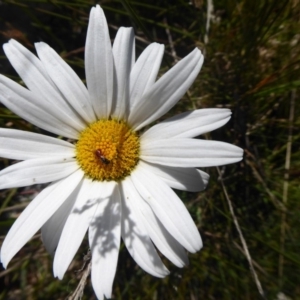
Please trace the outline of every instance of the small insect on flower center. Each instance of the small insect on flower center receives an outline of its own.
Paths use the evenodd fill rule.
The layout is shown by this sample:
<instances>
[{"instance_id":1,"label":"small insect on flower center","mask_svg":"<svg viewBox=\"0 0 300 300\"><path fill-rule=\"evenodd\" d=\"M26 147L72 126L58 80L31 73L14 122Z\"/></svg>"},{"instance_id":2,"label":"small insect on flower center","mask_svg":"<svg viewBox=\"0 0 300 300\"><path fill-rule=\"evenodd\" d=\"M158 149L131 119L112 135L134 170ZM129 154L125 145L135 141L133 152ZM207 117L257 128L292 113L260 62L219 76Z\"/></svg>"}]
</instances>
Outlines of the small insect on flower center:
<instances>
[{"instance_id":1,"label":"small insect on flower center","mask_svg":"<svg viewBox=\"0 0 300 300\"><path fill-rule=\"evenodd\" d=\"M95 152L96 156L100 159L101 159L102 162L106 164L108 164L111 162L106 158L105 157L102 152L101 149L97 149Z\"/></svg>"},{"instance_id":2,"label":"small insect on flower center","mask_svg":"<svg viewBox=\"0 0 300 300\"><path fill-rule=\"evenodd\" d=\"M76 145L76 158L78 163L88 178L100 181L120 181L131 173L139 161L140 145L139 137L136 132L134 132L126 122L113 119L108 120L100 120L90 125L80 133L80 136Z\"/></svg>"}]
</instances>

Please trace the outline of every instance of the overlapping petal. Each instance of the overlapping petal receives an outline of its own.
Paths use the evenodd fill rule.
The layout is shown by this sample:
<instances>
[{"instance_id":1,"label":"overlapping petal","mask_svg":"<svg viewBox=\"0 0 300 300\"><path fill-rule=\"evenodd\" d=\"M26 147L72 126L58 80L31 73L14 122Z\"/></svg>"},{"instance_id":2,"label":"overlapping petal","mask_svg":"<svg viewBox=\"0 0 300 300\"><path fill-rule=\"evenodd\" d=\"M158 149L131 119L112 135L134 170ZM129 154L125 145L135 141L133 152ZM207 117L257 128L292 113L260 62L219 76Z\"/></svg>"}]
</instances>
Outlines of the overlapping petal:
<instances>
[{"instance_id":1,"label":"overlapping petal","mask_svg":"<svg viewBox=\"0 0 300 300\"><path fill-rule=\"evenodd\" d=\"M98 182L94 182L85 178L78 194L77 195L75 203L65 223L55 254L53 268L54 275L60 279L62 279L68 267L82 242L91 220L97 208L99 198L101 194L101 186Z\"/></svg>"},{"instance_id":2,"label":"overlapping petal","mask_svg":"<svg viewBox=\"0 0 300 300\"><path fill-rule=\"evenodd\" d=\"M56 249L63 229L66 221L72 209L79 191L81 187L81 182L69 196L64 202L50 218L41 228L42 240L45 247L48 252L52 255L54 255Z\"/></svg>"},{"instance_id":3,"label":"overlapping petal","mask_svg":"<svg viewBox=\"0 0 300 300\"><path fill-rule=\"evenodd\" d=\"M129 190L134 200L134 205L138 208L137 212L140 216L141 220L145 227L147 231L149 236L153 242L160 252L176 265L179 267L183 267L183 266L188 264L188 258L186 252L182 246L174 239L157 218L148 204L144 200L137 191L130 177L129 176L123 184L127 190Z\"/></svg>"},{"instance_id":4,"label":"overlapping petal","mask_svg":"<svg viewBox=\"0 0 300 300\"><path fill-rule=\"evenodd\" d=\"M11 80L1 75L0 76L0 101L13 112L29 122L41 128L53 133L74 139L77 139L79 134L78 130L60 120L60 112L51 103L41 100L38 95L35 94Z\"/></svg>"},{"instance_id":5,"label":"overlapping petal","mask_svg":"<svg viewBox=\"0 0 300 300\"><path fill-rule=\"evenodd\" d=\"M165 277L169 272L163 264L154 247L150 239L147 231L142 220L137 207L137 201L140 199L135 197L136 195L133 190L130 186L127 179L122 182L122 221L121 230L122 238L130 254L140 267L150 274L157 277Z\"/></svg>"},{"instance_id":6,"label":"overlapping petal","mask_svg":"<svg viewBox=\"0 0 300 300\"><path fill-rule=\"evenodd\" d=\"M190 87L199 73L203 62L203 56L200 50L197 48L180 61L159 79L136 104L134 108L132 108L129 121L135 130L139 130L150 123L156 120L167 112L177 103Z\"/></svg>"},{"instance_id":7,"label":"overlapping petal","mask_svg":"<svg viewBox=\"0 0 300 300\"><path fill-rule=\"evenodd\" d=\"M43 225L63 203L70 194L72 193L79 183L84 175L82 171L77 171L68 177L51 185L46 188L31 202L14 223L7 235L2 245L1 252L1 260L5 268L10 260Z\"/></svg>"},{"instance_id":8,"label":"overlapping petal","mask_svg":"<svg viewBox=\"0 0 300 300\"><path fill-rule=\"evenodd\" d=\"M53 114L63 122L77 130L80 131L84 129L86 125L83 121L70 105L69 106L47 73L41 61L31 52L15 40L11 40L3 46L6 55L15 69L26 85L39 99L40 103L43 100L47 101L54 109Z\"/></svg>"},{"instance_id":9,"label":"overlapping petal","mask_svg":"<svg viewBox=\"0 0 300 300\"><path fill-rule=\"evenodd\" d=\"M86 88L83 83L77 75L65 61L49 46L43 42L35 43L35 47L39 57L51 79L68 102L71 107L89 124L96 120L96 118L90 101L88 92Z\"/></svg>"},{"instance_id":10,"label":"overlapping petal","mask_svg":"<svg viewBox=\"0 0 300 300\"><path fill-rule=\"evenodd\" d=\"M194 253L202 248L202 242L198 231L192 219L185 206L172 189L141 165L139 165L131 175L134 184L139 193L146 202L148 203L155 214L164 226L177 241L190 252Z\"/></svg>"},{"instance_id":11,"label":"overlapping petal","mask_svg":"<svg viewBox=\"0 0 300 300\"><path fill-rule=\"evenodd\" d=\"M159 70L163 55L164 49L164 45L156 43L152 43L144 50L137 60L132 69L130 75L130 112L129 121L131 118L131 111L134 111L134 107L146 92L151 88L155 81Z\"/></svg>"},{"instance_id":12,"label":"overlapping petal","mask_svg":"<svg viewBox=\"0 0 300 300\"><path fill-rule=\"evenodd\" d=\"M201 191L205 189L208 183L209 178L209 174L195 168L187 168L171 167L162 165L152 164L148 162L140 161L141 167L145 168L157 176L167 184L171 187L177 189L186 191L195 192Z\"/></svg>"}]
</instances>

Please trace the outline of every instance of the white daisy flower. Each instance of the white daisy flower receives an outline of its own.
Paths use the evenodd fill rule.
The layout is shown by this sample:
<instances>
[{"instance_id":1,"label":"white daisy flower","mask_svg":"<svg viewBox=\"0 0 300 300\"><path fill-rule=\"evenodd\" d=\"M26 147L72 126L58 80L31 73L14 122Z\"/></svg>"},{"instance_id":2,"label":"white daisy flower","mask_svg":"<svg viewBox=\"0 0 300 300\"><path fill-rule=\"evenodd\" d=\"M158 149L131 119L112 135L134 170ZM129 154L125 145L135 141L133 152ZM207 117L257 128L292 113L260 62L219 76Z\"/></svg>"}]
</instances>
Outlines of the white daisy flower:
<instances>
[{"instance_id":1,"label":"white daisy flower","mask_svg":"<svg viewBox=\"0 0 300 300\"><path fill-rule=\"evenodd\" d=\"M75 141L71 142L34 133L11 129L0 129L0 157L23 161L1 170L0 188L22 187L42 183L51 183L28 206L16 221L6 236L1 249L1 260L5 268L16 252L41 228L43 241L48 251L54 255L54 275L61 279L67 270L87 231L92 257L91 280L98 299L110 298L117 264L121 236L132 257L142 269L154 276L163 277L169 273L158 255L156 248L179 268L189 263L186 250L193 253L202 248L202 242L197 228L185 207L172 188L188 191L200 191L204 189L210 176L196 168L230 164L241 160L243 151L237 147L226 143L192 138L222 126L229 120L231 113L228 109L202 109L180 114L154 126L140 134L140 130L168 112L182 97L198 75L203 62L203 56L197 48L156 81L165 46L155 43L149 45L135 62L135 40L132 28L119 28L112 48L106 19L99 5L91 9L85 51L86 87L74 72L55 51L43 42L35 44L37 57L13 39L4 45L5 54L28 88L27 89L0 74L0 101L13 112L40 128Z\"/></svg>"}]
</instances>

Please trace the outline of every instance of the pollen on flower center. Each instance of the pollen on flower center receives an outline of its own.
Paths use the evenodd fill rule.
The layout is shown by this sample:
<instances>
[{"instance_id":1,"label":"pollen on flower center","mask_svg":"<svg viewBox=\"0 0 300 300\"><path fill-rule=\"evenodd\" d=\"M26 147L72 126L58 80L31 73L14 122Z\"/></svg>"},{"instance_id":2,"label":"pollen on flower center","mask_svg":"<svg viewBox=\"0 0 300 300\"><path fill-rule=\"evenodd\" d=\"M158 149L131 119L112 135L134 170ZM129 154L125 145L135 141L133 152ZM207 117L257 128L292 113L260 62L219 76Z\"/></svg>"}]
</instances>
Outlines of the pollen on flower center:
<instances>
[{"instance_id":1,"label":"pollen on flower center","mask_svg":"<svg viewBox=\"0 0 300 300\"><path fill-rule=\"evenodd\" d=\"M138 163L139 158L140 142L137 133L132 130L129 125L125 122L113 119L103 119L91 124L84 130L80 134L79 140L76 145L76 158L79 164L86 176L94 180L103 181L118 181L128 176Z\"/></svg>"}]
</instances>

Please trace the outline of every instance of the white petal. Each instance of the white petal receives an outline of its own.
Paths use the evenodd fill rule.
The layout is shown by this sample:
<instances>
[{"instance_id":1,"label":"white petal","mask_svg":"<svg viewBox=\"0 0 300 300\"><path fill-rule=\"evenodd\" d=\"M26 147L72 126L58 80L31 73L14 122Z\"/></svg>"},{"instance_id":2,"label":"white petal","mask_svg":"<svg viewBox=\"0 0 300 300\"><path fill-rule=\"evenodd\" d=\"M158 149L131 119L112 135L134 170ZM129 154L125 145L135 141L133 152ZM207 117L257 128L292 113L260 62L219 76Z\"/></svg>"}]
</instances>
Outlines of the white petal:
<instances>
[{"instance_id":1,"label":"white petal","mask_svg":"<svg viewBox=\"0 0 300 300\"><path fill-rule=\"evenodd\" d=\"M90 101L88 92L86 88L80 79L67 63L49 46L43 42L35 43L36 50L40 59L42 62L47 72L64 97L68 101L72 108L76 110L79 115L88 123L95 121L95 117L93 109Z\"/></svg>"},{"instance_id":2,"label":"white petal","mask_svg":"<svg viewBox=\"0 0 300 300\"><path fill-rule=\"evenodd\" d=\"M126 28L122 27L118 30L113 46L113 53L115 70L114 95L115 101L113 111L113 116L119 119L123 118L127 119L129 112L129 81L131 68L133 64L134 54L135 41L134 37L134 33L132 28Z\"/></svg>"},{"instance_id":3,"label":"white petal","mask_svg":"<svg viewBox=\"0 0 300 300\"><path fill-rule=\"evenodd\" d=\"M35 133L24 131L12 129L0 128L0 157L2 157L19 160L23 160L36 158L49 157L50 153L52 157L55 156L62 156L66 158L70 158L75 156L74 145L63 140Z\"/></svg>"},{"instance_id":4,"label":"white petal","mask_svg":"<svg viewBox=\"0 0 300 300\"><path fill-rule=\"evenodd\" d=\"M79 183L83 176L83 172L78 171L66 178L47 187L31 202L14 223L7 235L3 243L1 250L1 260L5 268L11 259L53 214L73 191Z\"/></svg>"},{"instance_id":5,"label":"white petal","mask_svg":"<svg viewBox=\"0 0 300 300\"><path fill-rule=\"evenodd\" d=\"M197 48L179 62L166 73L152 86L131 111L131 115L130 124L135 128L133 129L138 130L159 118L171 109L180 99L184 95L196 78L201 68L203 61L203 56Z\"/></svg>"},{"instance_id":6,"label":"white petal","mask_svg":"<svg viewBox=\"0 0 300 300\"><path fill-rule=\"evenodd\" d=\"M174 138L190 138L195 137L200 135L214 130L222 126L228 122L232 112L228 109L216 109L201 109L193 111L182 113L166 120L152 127L148 130L142 135L142 139L152 139L159 138L157 139Z\"/></svg>"},{"instance_id":7,"label":"white petal","mask_svg":"<svg viewBox=\"0 0 300 300\"><path fill-rule=\"evenodd\" d=\"M131 175L135 186L138 190L139 193L150 206L158 218L164 226L175 239L190 252L194 253L202 248L202 242L198 230L193 221L190 215L182 202L169 186L166 185L163 181L159 179L153 174L139 165Z\"/></svg>"},{"instance_id":8,"label":"white petal","mask_svg":"<svg viewBox=\"0 0 300 300\"><path fill-rule=\"evenodd\" d=\"M134 107L135 103L137 103L143 95L154 83L156 79L159 70L163 55L164 50L164 46L156 43L152 43L143 51L134 65L130 74L130 108ZM129 123L130 121L130 115L129 117Z\"/></svg>"},{"instance_id":9,"label":"white petal","mask_svg":"<svg viewBox=\"0 0 300 300\"><path fill-rule=\"evenodd\" d=\"M48 158L44 158L32 159L21 162L10 166L4 169L0 173L0 189L33 185L33 184L46 183L58 180L64 178L68 176L80 168L74 158L52 158Z\"/></svg>"},{"instance_id":10,"label":"white petal","mask_svg":"<svg viewBox=\"0 0 300 300\"><path fill-rule=\"evenodd\" d=\"M240 148L231 144L217 141L193 139L157 139L153 140L147 139L146 141L142 141L141 146L141 159L151 163L177 167L207 167L223 165L234 163L243 159L243 150Z\"/></svg>"},{"instance_id":11,"label":"white petal","mask_svg":"<svg viewBox=\"0 0 300 300\"><path fill-rule=\"evenodd\" d=\"M0 75L0 101L8 108L16 114L31 123L39 127L48 131L74 139L78 139L78 132L74 127L70 126L63 122L57 117L60 113L51 103L42 100L36 95L30 91L4 76Z\"/></svg>"},{"instance_id":12,"label":"white petal","mask_svg":"<svg viewBox=\"0 0 300 300\"><path fill-rule=\"evenodd\" d=\"M157 165L146 162L140 161L141 166L148 169L149 171L153 173L161 179L167 184L171 187L177 189L186 191L195 192L201 191L205 189L208 183L209 179L209 174L195 168L188 168L170 167L161 165Z\"/></svg>"},{"instance_id":13,"label":"white petal","mask_svg":"<svg viewBox=\"0 0 300 300\"><path fill-rule=\"evenodd\" d=\"M176 266L181 267L188 264L188 258L185 250L169 233L164 227L154 214L150 207L138 193L131 179L127 177L125 184L127 185L127 189L129 189L133 199L134 199L134 205L139 208L139 214L143 224L144 224L151 239L155 245L160 251L164 255L176 265Z\"/></svg>"},{"instance_id":14,"label":"white petal","mask_svg":"<svg viewBox=\"0 0 300 300\"><path fill-rule=\"evenodd\" d=\"M74 190L64 202L51 217L41 228L42 240L47 251L53 256L57 247L63 228L75 202L77 195L81 187L81 184L78 184Z\"/></svg>"},{"instance_id":15,"label":"white petal","mask_svg":"<svg viewBox=\"0 0 300 300\"><path fill-rule=\"evenodd\" d=\"M58 112L55 117L60 117L60 120L68 124L72 127L79 131L83 130L85 126L84 122L80 119L73 109L67 104L48 75L41 61L36 56L15 40L11 40L3 46L5 53L13 66L28 88L40 98L47 100L55 109Z\"/></svg>"},{"instance_id":16,"label":"white petal","mask_svg":"<svg viewBox=\"0 0 300 300\"><path fill-rule=\"evenodd\" d=\"M54 259L53 268L54 276L62 279L68 267L82 242L91 220L97 208L98 203L100 196L102 199L101 189L102 185L99 182L90 180L85 178L77 197L76 201L63 229L56 251Z\"/></svg>"},{"instance_id":17,"label":"white petal","mask_svg":"<svg viewBox=\"0 0 300 300\"><path fill-rule=\"evenodd\" d=\"M89 227L89 240L92 256L92 272L91 276L93 287L99 300L103 298L103 293L109 300L112 296L112 287L117 265L119 252L121 231L121 202L119 189L114 182L103 182L103 188L107 190L102 194L108 194L108 197L100 201Z\"/></svg>"},{"instance_id":18,"label":"white petal","mask_svg":"<svg viewBox=\"0 0 300 300\"><path fill-rule=\"evenodd\" d=\"M98 5L91 10L85 48L85 61L86 79L91 101L96 114L99 119L108 117L111 112L113 89L113 59L111 43L106 19L103 11L101 7Z\"/></svg>"},{"instance_id":19,"label":"white petal","mask_svg":"<svg viewBox=\"0 0 300 300\"><path fill-rule=\"evenodd\" d=\"M162 262L150 239L147 231L144 225L139 211L137 207L137 201L140 201L136 197L135 189L128 183L129 179L128 178L122 181L122 225L121 227L123 240L129 252L138 265L147 272L152 275L158 277L165 277L169 272Z\"/></svg>"}]
</instances>

